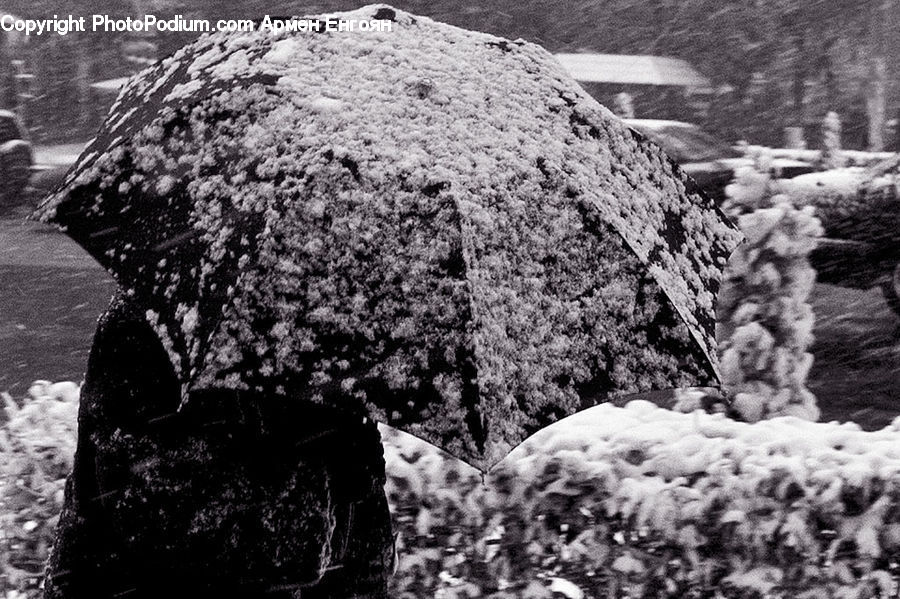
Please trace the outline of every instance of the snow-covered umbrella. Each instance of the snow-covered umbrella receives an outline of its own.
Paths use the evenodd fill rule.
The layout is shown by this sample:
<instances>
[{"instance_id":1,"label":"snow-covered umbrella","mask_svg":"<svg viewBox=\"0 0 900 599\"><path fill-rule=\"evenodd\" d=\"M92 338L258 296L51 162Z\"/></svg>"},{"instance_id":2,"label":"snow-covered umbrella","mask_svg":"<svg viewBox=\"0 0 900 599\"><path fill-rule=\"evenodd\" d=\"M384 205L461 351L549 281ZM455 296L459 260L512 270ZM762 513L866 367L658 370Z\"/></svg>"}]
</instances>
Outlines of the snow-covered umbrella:
<instances>
[{"instance_id":1,"label":"snow-covered umbrella","mask_svg":"<svg viewBox=\"0 0 900 599\"><path fill-rule=\"evenodd\" d=\"M715 386L718 381L714 348L714 300L723 267L739 236L709 199L693 191L683 174L658 148L641 139L583 91L548 52L533 44L470 32L378 5L331 17L356 22L354 31L218 33L206 35L127 82L97 138L88 146L63 185L37 211L42 218L60 225L107 268L147 315L183 384L183 401L202 388L253 389L336 405L362 401L373 418L414 433L485 470L534 431L587 406L627 393L680 386ZM389 20L390 31L358 26L373 19Z\"/></svg>"}]
</instances>

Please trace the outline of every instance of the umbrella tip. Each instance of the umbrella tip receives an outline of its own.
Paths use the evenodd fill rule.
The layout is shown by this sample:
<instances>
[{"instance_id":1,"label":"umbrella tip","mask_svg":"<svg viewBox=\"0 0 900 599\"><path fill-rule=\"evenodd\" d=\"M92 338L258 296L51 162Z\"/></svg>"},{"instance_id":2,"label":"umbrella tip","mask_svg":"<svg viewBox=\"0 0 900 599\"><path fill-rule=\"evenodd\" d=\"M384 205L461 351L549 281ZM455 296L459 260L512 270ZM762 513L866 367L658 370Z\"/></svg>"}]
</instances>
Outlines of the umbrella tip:
<instances>
[{"instance_id":1,"label":"umbrella tip","mask_svg":"<svg viewBox=\"0 0 900 599\"><path fill-rule=\"evenodd\" d=\"M189 387L188 383L181 383L181 397L180 402L176 411L181 412L187 403L189 392Z\"/></svg>"},{"instance_id":2,"label":"umbrella tip","mask_svg":"<svg viewBox=\"0 0 900 599\"><path fill-rule=\"evenodd\" d=\"M29 213L26 217L26 221L41 222L47 223L51 222L56 213L55 208L48 208L45 206L48 198L41 201L37 208Z\"/></svg>"}]
</instances>

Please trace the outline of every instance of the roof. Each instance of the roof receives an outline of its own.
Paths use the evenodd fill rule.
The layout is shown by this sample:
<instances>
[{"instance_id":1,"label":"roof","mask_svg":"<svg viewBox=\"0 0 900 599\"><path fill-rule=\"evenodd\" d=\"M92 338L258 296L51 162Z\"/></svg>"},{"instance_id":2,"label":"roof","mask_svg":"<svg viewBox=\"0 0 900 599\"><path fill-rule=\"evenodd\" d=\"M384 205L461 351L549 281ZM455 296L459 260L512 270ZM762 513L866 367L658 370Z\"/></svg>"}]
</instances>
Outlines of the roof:
<instances>
[{"instance_id":1,"label":"roof","mask_svg":"<svg viewBox=\"0 0 900 599\"><path fill-rule=\"evenodd\" d=\"M637 127L654 130L674 127L697 128L697 125L675 120L651 119L623 119L624 122L631 127Z\"/></svg>"},{"instance_id":2,"label":"roof","mask_svg":"<svg viewBox=\"0 0 900 599\"><path fill-rule=\"evenodd\" d=\"M574 79L581 82L589 82L669 86L694 87L706 88L711 86L711 82L684 60L675 58L646 55L628 55L580 53L574 54L555 54L558 60Z\"/></svg>"}]
</instances>

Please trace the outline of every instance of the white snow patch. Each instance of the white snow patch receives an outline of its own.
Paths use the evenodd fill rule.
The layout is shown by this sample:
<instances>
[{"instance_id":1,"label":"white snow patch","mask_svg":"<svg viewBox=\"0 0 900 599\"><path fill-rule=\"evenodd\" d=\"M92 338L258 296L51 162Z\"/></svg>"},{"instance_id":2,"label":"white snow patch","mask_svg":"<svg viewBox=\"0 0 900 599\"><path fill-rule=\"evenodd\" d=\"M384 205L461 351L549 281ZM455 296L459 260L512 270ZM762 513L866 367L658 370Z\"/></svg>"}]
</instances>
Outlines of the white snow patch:
<instances>
[{"instance_id":1,"label":"white snow patch","mask_svg":"<svg viewBox=\"0 0 900 599\"><path fill-rule=\"evenodd\" d=\"M285 39L274 43L272 49L263 56L263 61L279 64L287 64L297 52L298 45L296 41L292 39Z\"/></svg>"},{"instance_id":2,"label":"white snow patch","mask_svg":"<svg viewBox=\"0 0 900 599\"><path fill-rule=\"evenodd\" d=\"M584 594L578 586L567 580L560 578L552 578L550 588L551 593L560 593L568 599L583 599Z\"/></svg>"},{"instance_id":3,"label":"white snow patch","mask_svg":"<svg viewBox=\"0 0 900 599\"><path fill-rule=\"evenodd\" d=\"M199 79L193 79L185 83L175 85L163 100L166 102L179 99L184 99L188 98L199 90L202 86L202 81Z\"/></svg>"},{"instance_id":4,"label":"white snow patch","mask_svg":"<svg viewBox=\"0 0 900 599\"><path fill-rule=\"evenodd\" d=\"M805 174L783 182L784 186L795 188L826 188L832 192L836 192L842 195L850 195L855 194L859 186L865 179L865 169L861 167L850 167Z\"/></svg>"},{"instance_id":5,"label":"white snow patch","mask_svg":"<svg viewBox=\"0 0 900 599\"><path fill-rule=\"evenodd\" d=\"M176 180L170 175L166 174L160 178L156 185L157 192L163 196L167 195L173 188Z\"/></svg>"},{"instance_id":6,"label":"white snow patch","mask_svg":"<svg viewBox=\"0 0 900 599\"><path fill-rule=\"evenodd\" d=\"M345 103L338 99L329 97L318 97L309 101L309 106L314 110L321 113L338 112L344 109Z\"/></svg>"}]
</instances>

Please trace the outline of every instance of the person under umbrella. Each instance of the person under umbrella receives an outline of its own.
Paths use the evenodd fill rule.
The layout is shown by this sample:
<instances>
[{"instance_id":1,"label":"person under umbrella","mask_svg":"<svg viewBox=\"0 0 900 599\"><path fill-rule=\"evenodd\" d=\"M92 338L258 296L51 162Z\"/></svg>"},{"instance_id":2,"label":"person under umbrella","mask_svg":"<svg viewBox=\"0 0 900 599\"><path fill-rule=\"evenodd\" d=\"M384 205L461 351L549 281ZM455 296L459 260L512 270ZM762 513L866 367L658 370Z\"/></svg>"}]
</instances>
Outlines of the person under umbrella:
<instances>
[{"instance_id":1,"label":"person under umbrella","mask_svg":"<svg viewBox=\"0 0 900 599\"><path fill-rule=\"evenodd\" d=\"M66 181L39 209L40 218L60 225L112 273L122 289L98 326L83 390L78 450L47 578L47 598L169 595L384 597L391 560L390 520L383 491L384 465L375 420L403 428L485 471L531 433L575 411L628 393L681 386L716 386L714 302L725 261L740 237L710 200L695 192L678 167L593 100L537 45L462 30L378 4L333 18L391 21L391 28L358 32L209 34L130 80Z\"/></svg>"}]
</instances>

